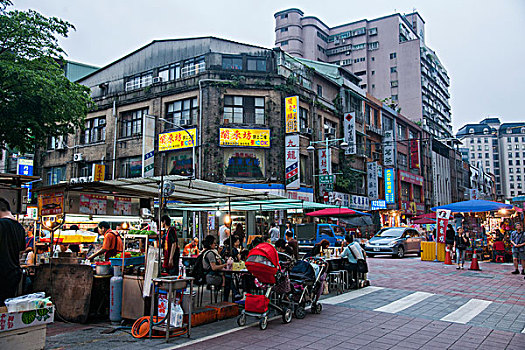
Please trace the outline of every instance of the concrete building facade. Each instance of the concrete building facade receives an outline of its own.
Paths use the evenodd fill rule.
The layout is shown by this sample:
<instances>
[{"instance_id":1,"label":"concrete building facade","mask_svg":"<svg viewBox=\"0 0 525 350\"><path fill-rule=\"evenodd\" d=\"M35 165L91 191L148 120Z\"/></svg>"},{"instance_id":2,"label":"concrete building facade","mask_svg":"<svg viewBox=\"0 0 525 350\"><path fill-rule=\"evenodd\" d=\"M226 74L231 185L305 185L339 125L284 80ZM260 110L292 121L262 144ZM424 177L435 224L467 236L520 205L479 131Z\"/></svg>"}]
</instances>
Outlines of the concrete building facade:
<instances>
[{"instance_id":1,"label":"concrete building facade","mask_svg":"<svg viewBox=\"0 0 525 350\"><path fill-rule=\"evenodd\" d=\"M362 79L360 86L374 96L387 102L413 121L421 121L423 128L436 137L448 137L452 136L449 87L450 81L446 70L433 50L426 46L424 20L417 12L408 15L396 14L370 20L361 20L333 27L328 26L316 17L306 15L299 9L292 8L275 13L275 45L292 55L313 60L337 64L346 68Z\"/></svg>"}]
</instances>

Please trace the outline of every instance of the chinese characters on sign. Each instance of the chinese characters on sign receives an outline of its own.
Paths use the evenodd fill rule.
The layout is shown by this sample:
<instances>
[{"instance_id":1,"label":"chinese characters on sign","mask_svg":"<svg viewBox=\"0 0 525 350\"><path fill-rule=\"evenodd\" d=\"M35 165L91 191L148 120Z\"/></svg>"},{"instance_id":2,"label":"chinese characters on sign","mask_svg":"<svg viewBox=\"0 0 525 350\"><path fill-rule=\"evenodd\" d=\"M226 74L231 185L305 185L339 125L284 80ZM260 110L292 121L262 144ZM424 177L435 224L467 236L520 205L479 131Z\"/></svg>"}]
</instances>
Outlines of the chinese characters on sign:
<instances>
[{"instance_id":1,"label":"chinese characters on sign","mask_svg":"<svg viewBox=\"0 0 525 350\"><path fill-rule=\"evenodd\" d=\"M410 173L410 172L399 170L400 181L401 181L414 184L419 186L423 186L424 182L424 178L422 176Z\"/></svg>"},{"instance_id":2,"label":"chinese characters on sign","mask_svg":"<svg viewBox=\"0 0 525 350\"><path fill-rule=\"evenodd\" d=\"M142 165L142 177L150 177L154 175L154 161L155 139L155 119L144 115L143 124L143 145L142 156L143 160Z\"/></svg>"},{"instance_id":3,"label":"chinese characters on sign","mask_svg":"<svg viewBox=\"0 0 525 350\"><path fill-rule=\"evenodd\" d=\"M437 221L437 242L440 243L445 243L446 231L450 214L451 210L442 209L438 209L436 213Z\"/></svg>"},{"instance_id":4,"label":"chinese characters on sign","mask_svg":"<svg viewBox=\"0 0 525 350\"><path fill-rule=\"evenodd\" d=\"M93 177L93 181L104 181L105 179L105 165L101 164L93 164L93 170L92 168Z\"/></svg>"},{"instance_id":5,"label":"chinese characters on sign","mask_svg":"<svg viewBox=\"0 0 525 350\"><path fill-rule=\"evenodd\" d=\"M225 172L225 176L228 178L264 178L265 174L264 151L262 150L247 150L243 151L231 150L224 150L224 160L226 165Z\"/></svg>"},{"instance_id":6,"label":"chinese characters on sign","mask_svg":"<svg viewBox=\"0 0 525 350\"><path fill-rule=\"evenodd\" d=\"M332 173L331 168L331 153L329 148L328 150L328 154L325 148L318 150L319 168L319 174L330 174Z\"/></svg>"},{"instance_id":7,"label":"chinese characters on sign","mask_svg":"<svg viewBox=\"0 0 525 350\"><path fill-rule=\"evenodd\" d=\"M419 140L411 140L410 143L410 168L414 169L418 169L420 168L419 145Z\"/></svg>"},{"instance_id":8,"label":"chinese characters on sign","mask_svg":"<svg viewBox=\"0 0 525 350\"><path fill-rule=\"evenodd\" d=\"M344 138L346 143L348 143L348 147L345 151L345 154L349 155L350 154L356 154L356 133L355 116L355 112L345 114L344 119Z\"/></svg>"},{"instance_id":9,"label":"chinese characters on sign","mask_svg":"<svg viewBox=\"0 0 525 350\"><path fill-rule=\"evenodd\" d=\"M270 147L270 129L244 129L224 128L220 128L220 136L219 145L225 147L245 147L266 148Z\"/></svg>"},{"instance_id":10,"label":"chinese characters on sign","mask_svg":"<svg viewBox=\"0 0 525 350\"><path fill-rule=\"evenodd\" d=\"M367 178L368 192L368 196L370 200L374 200L378 199L378 179L377 162L368 162L367 165Z\"/></svg>"},{"instance_id":11,"label":"chinese characters on sign","mask_svg":"<svg viewBox=\"0 0 525 350\"><path fill-rule=\"evenodd\" d=\"M386 201L384 200L374 200L372 201L371 202L371 210L374 210L387 209Z\"/></svg>"},{"instance_id":12,"label":"chinese characters on sign","mask_svg":"<svg viewBox=\"0 0 525 350\"><path fill-rule=\"evenodd\" d=\"M287 135L285 138L285 162L286 168L285 172L286 184L286 190L295 189L300 189L300 162L299 139L299 135Z\"/></svg>"},{"instance_id":13,"label":"chinese characters on sign","mask_svg":"<svg viewBox=\"0 0 525 350\"><path fill-rule=\"evenodd\" d=\"M285 98L286 121L286 133L299 132L298 115L299 103L299 96L293 96Z\"/></svg>"},{"instance_id":14,"label":"chinese characters on sign","mask_svg":"<svg viewBox=\"0 0 525 350\"><path fill-rule=\"evenodd\" d=\"M51 193L47 194L42 194L38 196L39 206L40 212L40 216L54 215L58 215L63 213L63 201L64 197L63 193Z\"/></svg>"},{"instance_id":15,"label":"chinese characters on sign","mask_svg":"<svg viewBox=\"0 0 525 350\"><path fill-rule=\"evenodd\" d=\"M364 210L369 210L370 208L370 201L368 197L354 195L350 195L351 199L350 207L351 209Z\"/></svg>"},{"instance_id":16,"label":"chinese characters on sign","mask_svg":"<svg viewBox=\"0 0 525 350\"><path fill-rule=\"evenodd\" d=\"M178 150L192 147L192 137L197 145L197 131L196 127L191 129L186 129L186 131L181 130L175 131L159 134L159 152L167 151L172 150ZM190 135L186 132L187 130Z\"/></svg>"},{"instance_id":17,"label":"chinese characters on sign","mask_svg":"<svg viewBox=\"0 0 525 350\"><path fill-rule=\"evenodd\" d=\"M394 132L391 130L387 130L384 135L384 139L383 144L384 142L383 151L383 156L384 160L383 165L388 166L394 166L395 164L395 153Z\"/></svg>"},{"instance_id":18,"label":"chinese characters on sign","mask_svg":"<svg viewBox=\"0 0 525 350\"><path fill-rule=\"evenodd\" d=\"M385 195L386 203L389 204L394 204L395 202L395 170L392 168L387 168L389 169L385 169Z\"/></svg>"},{"instance_id":19,"label":"chinese characters on sign","mask_svg":"<svg viewBox=\"0 0 525 350\"><path fill-rule=\"evenodd\" d=\"M99 195L81 194L79 204L79 212L86 214L92 214L105 215L107 208L107 197L105 196Z\"/></svg>"}]
</instances>

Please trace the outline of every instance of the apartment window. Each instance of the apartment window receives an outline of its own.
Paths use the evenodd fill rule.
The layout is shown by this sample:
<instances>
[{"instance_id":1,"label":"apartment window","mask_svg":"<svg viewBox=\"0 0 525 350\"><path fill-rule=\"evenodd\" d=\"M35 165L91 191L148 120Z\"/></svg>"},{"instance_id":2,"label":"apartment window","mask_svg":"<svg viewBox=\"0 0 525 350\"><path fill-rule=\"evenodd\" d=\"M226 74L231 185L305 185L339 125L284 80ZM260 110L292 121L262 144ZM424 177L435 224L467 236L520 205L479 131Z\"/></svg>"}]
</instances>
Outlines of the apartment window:
<instances>
[{"instance_id":1,"label":"apartment window","mask_svg":"<svg viewBox=\"0 0 525 350\"><path fill-rule=\"evenodd\" d=\"M392 88L394 87L398 87L398 82L396 79L395 81L391 81L390 83Z\"/></svg>"},{"instance_id":2,"label":"apartment window","mask_svg":"<svg viewBox=\"0 0 525 350\"><path fill-rule=\"evenodd\" d=\"M481 159L482 158L482 154L480 153L478 153L478 159Z\"/></svg>"},{"instance_id":3,"label":"apartment window","mask_svg":"<svg viewBox=\"0 0 525 350\"><path fill-rule=\"evenodd\" d=\"M516 168L516 173L521 173L521 168Z\"/></svg>"},{"instance_id":4,"label":"apartment window","mask_svg":"<svg viewBox=\"0 0 525 350\"><path fill-rule=\"evenodd\" d=\"M361 76L366 75L366 71L360 71L353 73L357 76Z\"/></svg>"},{"instance_id":5,"label":"apartment window","mask_svg":"<svg viewBox=\"0 0 525 350\"><path fill-rule=\"evenodd\" d=\"M521 165L521 163L519 159L516 160L516 165Z\"/></svg>"},{"instance_id":6,"label":"apartment window","mask_svg":"<svg viewBox=\"0 0 525 350\"><path fill-rule=\"evenodd\" d=\"M484 138L484 143L489 143L489 139L488 138Z\"/></svg>"},{"instance_id":7,"label":"apartment window","mask_svg":"<svg viewBox=\"0 0 525 350\"><path fill-rule=\"evenodd\" d=\"M393 120L383 115L382 123L383 127L383 130L390 131L388 130L393 130Z\"/></svg>"},{"instance_id":8,"label":"apartment window","mask_svg":"<svg viewBox=\"0 0 525 350\"><path fill-rule=\"evenodd\" d=\"M86 144L99 142L105 140L106 128L106 121L105 117L97 117L99 118L94 118L86 120L85 124L85 128L84 132L80 136L80 144Z\"/></svg>"},{"instance_id":9,"label":"apartment window","mask_svg":"<svg viewBox=\"0 0 525 350\"><path fill-rule=\"evenodd\" d=\"M402 153L398 153L399 157L398 158L398 166L406 168L408 165L408 156ZM403 182L402 183L403 185Z\"/></svg>"},{"instance_id":10,"label":"apartment window","mask_svg":"<svg viewBox=\"0 0 525 350\"><path fill-rule=\"evenodd\" d=\"M197 98L191 98L189 99L181 100L173 102L168 104L167 107L166 119L173 123L177 125L190 125L195 124L197 119L197 115L198 107ZM169 124L165 127L170 128Z\"/></svg>"},{"instance_id":11,"label":"apartment window","mask_svg":"<svg viewBox=\"0 0 525 350\"><path fill-rule=\"evenodd\" d=\"M489 153L485 153L485 157L488 158L489 158Z\"/></svg>"},{"instance_id":12,"label":"apartment window","mask_svg":"<svg viewBox=\"0 0 525 350\"><path fill-rule=\"evenodd\" d=\"M517 187L518 189L522 189L522 183L517 183Z\"/></svg>"},{"instance_id":13,"label":"apartment window","mask_svg":"<svg viewBox=\"0 0 525 350\"><path fill-rule=\"evenodd\" d=\"M63 166L59 167L53 167L48 169L47 172L47 185L54 185L59 183L62 181L66 181L66 166Z\"/></svg>"},{"instance_id":14,"label":"apartment window","mask_svg":"<svg viewBox=\"0 0 525 350\"><path fill-rule=\"evenodd\" d=\"M473 159L475 158L475 154L473 153L470 155L472 160Z\"/></svg>"},{"instance_id":15,"label":"apartment window","mask_svg":"<svg viewBox=\"0 0 525 350\"><path fill-rule=\"evenodd\" d=\"M507 149L510 150L512 150L512 145L508 144L510 145L507 145Z\"/></svg>"},{"instance_id":16,"label":"apartment window","mask_svg":"<svg viewBox=\"0 0 525 350\"><path fill-rule=\"evenodd\" d=\"M354 63L363 62L365 61L365 58L363 57L359 58L354 59ZM365 72L366 74L366 71Z\"/></svg>"},{"instance_id":17,"label":"apartment window","mask_svg":"<svg viewBox=\"0 0 525 350\"><path fill-rule=\"evenodd\" d=\"M393 101L398 101L398 96L396 93L395 95L391 95L392 102Z\"/></svg>"},{"instance_id":18,"label":"apartment window","mask_svg":"<svg viewBox=\"0 0 525 350\"><path fill-rule=\"evenodd\" d=\"M375 84L372 84L372 89L375 89Z\"/></svg>"},{"instance_id":19,"label":"apartment window","mask_svg":"<svg viewBox=\"0 0 525 350\"><path fill-rule=\"evenodd\" d=\"M352 46L353 51L354 50L358 50L363 49L365 48L365 44L363 43L361 44L357 44Z\"/></svg>"},{"instance_id":20,"label":"apartment window","mask_svg":"<svg viewBox=\"0 0 525 350\"><path fill-rule=\"evenodd\" d=\"M510 137L508 137L506 138L508 143L510 143L512 140L512 138Z\"/></svg>"},{"instance_id":21,"label":"apartment window","mask_svg":"<svg viewBox=\"0 0 525 350\"><path fill-rule=\"evenodd\" d=\"M395 51L394 53L390 53L390 59L393 59L397 57L397 53Z\"/></svg>"},{"instance_id":22,"label":"apartment window","mask_svg":"<svg viewBox=\"0 0 525 350\"><path fill-rule=\"evenodd\" d=\"M375 57L373 55L371 58L371 61L375 61Z\"/></svg>"},{"instance_id":23,"label":"apartment window","mask_svg":"<svg viewBox=\"0 0 525 350\"><path fill-rule=\"evenodd\" d=\"M224 112L223 123L226 124L232 123L243 124L265 124L264 105L264 97L254 97L232 96L224 96Z\"/></svg>"},{"instance_id":24,"label":"apartment window","mask_svg":"<svg viewBox=\"0 0 525 350\"><path fill-rule=\"evenodd\" d=\"M519 142L519 137L515 137L514 140L515 142Z\"/></svg>"},{"instance_id":25,"label":"apartment window","mask_svg":"<svg viewBox=\"0 0 525 350\"><path fill-rule=\"evenodd\" d=\"M368 31L369 36L377 35L378 31L377 32L377 28L370 28Z\"/></svg>"},{"instance_id":26,"label":"apartment window","mask_svg":"<svg viewBox=\"0 0 525 350\"><path fill-rule=\"evenodd\" d=\"M249 58L247 60L247 67L248 71L255 71L266 72L267 68L265 59L261 59Z\"/></svg>"},{"instance_id":27,"label":"apartment window","mask_svg":"<svg viewBox=\"0 0 525 350\"><path fill-rule=\"evenodd\" d=\"M285 46L288 45L288 40L284 40L286 41L282 41L280 44L281 46Z\"/></svg>"},{"instance_id":28,"label":"apartment window","mask_svg":"<svg viewBox=\"0 0 525 350\"><path fill-rule=\"evenodd\" d=\"M243 69L243 65L242 58L238 57L223 57L222 60L222 68L226 70L241 70Z\"/></svg>"},{"instance_id":29,"label":"apartment window","mask_svg":"<svg viewBox=\"0 0 525 350\"><path fill-rule=\"evenodd\" d=\"M371 123L371 110L369 106L367 105L365 105L365 121L367 125L370 125Z\"/></svg>"},{"instance_id":30,"label":"apartment window","mask_svg":"<svg viewBox=\"0 0 525 350\"><path fill-rule=\"evenodd\" d=\"M284 19L288 18L288 14L283 14L279 17L282 19Z\"/></svg>"},{"instance_id":31,"label":"apartment window","mask_svg":"<svg viewBox=\"0 0 525 350\"><path fill-rule=\"evenodd\" d=\"M475 146L473 145L471 145L470 148L471 151L474 151L475 150Z\"/></svg>"},{"instance_id":32,"label":"apartment window","mask_svg":"<svg viewBox=\"0 0 525 350\"><path fill-rule=\"evenodd\" d=\"M346 65L352 65L353 60L351 59L345 59L347 60L342 60L341 63L341 65L345 66Z\"/></svg>"},{"instance_id":33,"label":"apartment window","mask_svg":"<svg viewBox=\"0 0 525 350\"><path fill-rule=\"evenodd\" d=\"M398 136L399 140L405 140L406 136L406 129L403 125L399 124L397 126Z\"/></svg>"},{"instance_id":34,"label":"apartment window","mask_svg":"<svg viewBox=\"0 0 525 350\"><path fill-rule=\"evenodd\" d=\"M320 97L324 96L323 95L323 90L321 85L317 85L317 95Z\"/></svg>"},{"instance_id":35,"label":"apartment window","mask_svg":"<svg viewBox=\"0 0 525 350\"><path fill-rule=\"evenodd\" d=\"M369 51L374 50L380 49L379 48L379 42L370 42L372 43L368 43L368 49Z\"/></svg>"},{"instance_id":36,"label":"apartment window","mask_svg":"<svg viewBox=\"0 0 525 350\"><path fill-rule=\"evenodd\" d=\"M375 75L375 71L373 69L371 72L371 75Z\"/></svg>"},{"instance_id":37,"label":"apartment window","mask_svg":"<svg viewBox=\"0 0 525 350\"><path fill-rule=\"evenodd\" d=\"M520 148L519 144L516 144L515 147L516 150L519 150Z\"/></svg>"},{"instance_id":38,"label":"apartment window","mask_svg":"<svg viewBox=\"0 0 525 350\"><path fill-rule=\"evenodd\" d=\"M170 81L178 79L180 79L181 75L181 67L180 63L176 63L166 66L165 66L159 69L159 76L163 82Z\"/></svg>"},{"instance_id":39,"label":"apartment window","mask_svg":"<svg viewBox=\"0 0 525 350\"><path fill-rule=\"evenodd\" d=\"M480 145L478 145L477 148L478 151L482 151L482 146Z\"/></svg>"},{"instance_id":40,"label":"apartment window","mask_svg":"<svg viewBox=\"0 0 525 350\"><path fill-rule=\"evenodd\" d=\"M280 31L281 33L286 32L288 32L288 27L283 27L285 28L281 28Z\"/></svg>"},{"instance_id":41,"label":"apartment window","mask_svg":"<svg viewBox=\"0 0 525 350\"><path fill-rule=\"evenodd\" d=\"M508 165L513 165L513 160L511 159L509 160L508 161Z\"/></svg>"},{"instance_id":42,"label":"apartment window","mask_svg":"<svg viewBox=\"0 0 525 350\"><path fill-rule=\"evenodd\" d=\"M514 183L510 183L510 188L513 189L514 189Z\"/></svg>"},{"instance_id":43,"label":"apartment window","mask_svg":"<svg viewBox=\"0 0 525 350\"><path fill-rule=\"evenodd\" d=\"M153 76L151 71L149 71L134 76L127 79L125 90L128 91L141 88L148 86L152 84Z\"/></svg>"},{"instance_id":44,"label":"apartment window","mask_svg":"<svg viewBox=\"0 0 525 350\"><path fill-rule=\"evenodd\" d=\"M485 164L487 165L485 166L490 166L490 161L488 160L486 160Z\"/></svg>"},{"instance_id":45,"label":"apartment window","mask_svg":"<svg viewBox=\"0 0 525 350\"><path fill-rule=\"evenodd\" d=\"M524 153L523 151L522 156L525 157L525 152Z\"/></svg>"},{"instance_id":46,"label":"apartment window","mask_svg":"<svg viewBox=\"0 0 525 350\"><path fill-rule=\"evenodd\" d=\"M128 158L124 158L120 160L120 170L119 177L123 178L127 178L138 177L142 176L142 166L141 157L130 157Z\"/></svg>"},{"instance_id":47,"label":"apartment window","mask_svg":"<svg viewBox=\"0 0 525 350\"><path fill-rule=\"evenodd\" d=\"M511 175L514 171L513 170L513 168L509 168L509 172ZM510 164L509 163L509 165L510 165Z\"/></svg>"},{"instance_id":48,"label":"apartment window","mask_svg":"<svg viewBox=\"0 0 525 350\"><path fill-rule=\"evenodd\" d=\"M511 196L514 196L515 194L515 192L513 191L511 191Z\"/></svg>"},{"instance_id":49,"label":"apartment window","mask_svg":"<svg viewBox=\"0 0 525 350\"><path fill-rule=\"evenodd\" d=\"M485 151L489 151L489 146L487 145L485 145Z\"/></svg>"},{"instance_id":50,"label":"apartment window","mask_svg":"<svg viewBox=\"0 0 525 350\"><path fill-rule=\"evenodd\" d=\"M396 73L397 71L397 66L392 66L394 67L390 67L390 72L392 73Z\"/></svg>"},{"instance_id":51,"label":"apartment window","mask_svg":"<svg viewBox=\"0 0 525 350\"><path fill-rule=\"evenodd\" d=\"M517 175L516 178L517 181L521 181L521 175Z\"/></svg>"},{"instance_id":52,"label":"apartment window","mask_svg":"<svg viewBox=\"0 0 525 350\"><path fill-rule=\"evenodd\" d=\"M508 158L512 158L513 155L512 152L508 152Z\"/></svg>"},{"instance_id":53,"label":"apartment window","mask_svg":"<svg viewBox=\"0 0 525 350\"><path fill-rule=\"evenodd\" d=\"M308 128L309 123L308 122L308 110L301 107L299 107L299 115L300 127L301 129Z\"/></svg>"},{"instance_id":54,"label":"apartment window","mask_svg":"<svg viewBox=\"0 0 525 350\"><path fill-rule=\"evenodd\" d=\"M137 136L142 134L142 122L143 116L148 113L148 108L132 111L122 113L120 119L120 137L123 138L128 137Z\"/></svg>"},{"instance_id":55,"label":"apartment window","mask_svg":"<svg viewBox=\"0 0 525 350\"><path fill-rule=\"evenodd\" d=\"M377 127L381 126L380 125L380 114L379 110L373 109L374 119L374 125Z\"/></svg>"}]
</instances>

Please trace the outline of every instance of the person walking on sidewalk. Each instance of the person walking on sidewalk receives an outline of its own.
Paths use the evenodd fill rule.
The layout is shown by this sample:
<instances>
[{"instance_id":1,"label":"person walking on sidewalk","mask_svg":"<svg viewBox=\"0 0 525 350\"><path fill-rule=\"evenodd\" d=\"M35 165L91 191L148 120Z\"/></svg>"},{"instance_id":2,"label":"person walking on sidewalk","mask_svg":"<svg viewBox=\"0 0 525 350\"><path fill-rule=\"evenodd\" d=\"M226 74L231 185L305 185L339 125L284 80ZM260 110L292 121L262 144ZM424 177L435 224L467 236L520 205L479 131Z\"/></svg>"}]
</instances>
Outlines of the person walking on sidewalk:
<instances>
[{"instance_id":1,"label":"person walking on sidewalk","mask_svg":"<svg viewBox=\"0 0 525 350\"><path fill-rule=\"evenodd\" d=\"M512 247L513 261L515 269L511 274L519 274L519 267L518 269L519 260L521 260L522 271L522 275L525 275L525 233L523 232L521 223L515 223L515 230L511 232L511 243Z\"/></svg>"},{"instance_id":2,"label":"person walking on sidewalk","mask_svg":"<svg viewBox=\"0 0 525 350\"><path fill-rule=\"evenodd\" d=\"M450 224L448 224L445 237L445 241L447 248L450 252L451 256L452 259L453 257L454 251L453 247L455 243L456 232L454 230L453 226Z\"/></svg>"},{"instance_id":3,"label":"person walking on sidewalk","mask_svg":"<svg viewBox=\"0 0 525 350\"><path fill-rule=\"evenodd\" d=\"M457 228L457 236L455 236L454 247L454 249L456 253L456 258L457 268L455 269L464 269L465 256L466 250L470 245L470 240L466 235L462 227Z\"/></svg>"}]
</instances>

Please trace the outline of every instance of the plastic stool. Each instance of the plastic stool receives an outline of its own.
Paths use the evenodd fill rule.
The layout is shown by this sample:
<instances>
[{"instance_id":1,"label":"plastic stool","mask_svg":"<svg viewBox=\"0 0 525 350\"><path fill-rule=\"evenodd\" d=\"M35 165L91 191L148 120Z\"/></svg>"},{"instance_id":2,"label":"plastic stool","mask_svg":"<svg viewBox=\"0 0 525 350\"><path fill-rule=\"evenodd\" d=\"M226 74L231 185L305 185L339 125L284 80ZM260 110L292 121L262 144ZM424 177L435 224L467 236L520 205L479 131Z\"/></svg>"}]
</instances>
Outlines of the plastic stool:
<instances>
[{"instance_id":1,"label":"plastic stool","mask_svg":"<svg viewBox=\"0 0 525 350\"><path fill-rule=\"evenodd\" d=\"M328 278L328 284L330 292L331 292L335 289L337 294L341 294L342 292L342 284L341 273L338 271L333 271L335 272L330 272Z\"/></svg>"},{"instance_id":2,"label":"plastic stool","mask_svg":"<svg viewBox=\"0 0 525 350\"><path fill-rule=\"evenodd\" d=\"M343 292L344 290L348 290L350 289L349 274L347 270L340 270L339 273L341 274L342 286Z\"/></svg>"}]
</instances>

